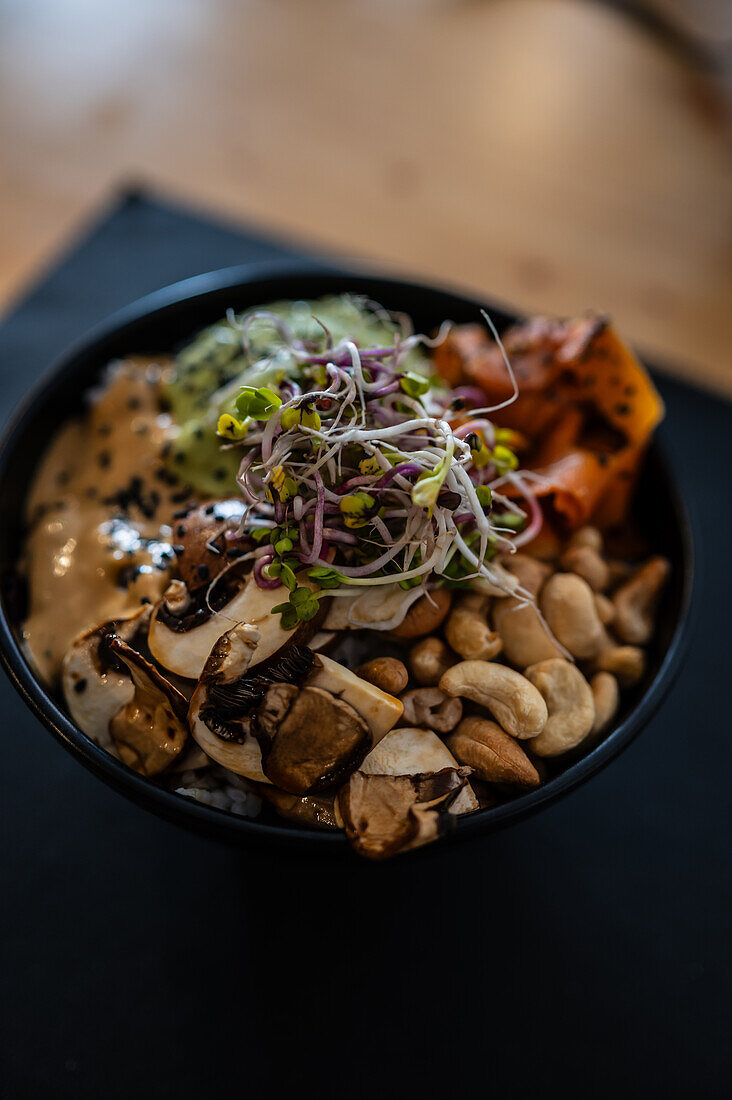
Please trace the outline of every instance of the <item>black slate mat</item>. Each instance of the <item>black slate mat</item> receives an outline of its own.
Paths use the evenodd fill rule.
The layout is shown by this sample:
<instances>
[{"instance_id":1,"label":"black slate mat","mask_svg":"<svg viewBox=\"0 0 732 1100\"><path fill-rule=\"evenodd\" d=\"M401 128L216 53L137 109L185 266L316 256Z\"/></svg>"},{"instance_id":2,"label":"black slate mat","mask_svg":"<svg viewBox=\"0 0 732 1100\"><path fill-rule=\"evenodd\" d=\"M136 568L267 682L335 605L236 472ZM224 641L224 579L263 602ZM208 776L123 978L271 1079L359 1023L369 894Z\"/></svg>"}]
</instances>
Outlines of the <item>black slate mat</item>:
<instances>
[{"instance_id":1,"label":"black slate mat","mask_svg":"<svg viewBox=\"0 0 732 1100\"><path fill-rule=\"evenodd\" d=\"M692 497L704 565L704 595L697 586L697 623L678 682L653 723L618 761L562 803L512 830L382 866L235 851L178 830L124 801L77 765L34 720L4 678L0 683L4 787L2 801L4 1018L0 1094L7 1099L274 1096L315 1087L325 1097L499 1095L532 1098L552 1086L568 1097L722 1097L729 1084L729 777L731 769L729 511L732 434L730 405L665 378L660 384L669 409L664 438L673 447L686 496ZM210 268L293 255L287 248L138 194L123 198L0 326L1 419L61 349L111 311L156 287Z\"/></svg>"}]
</instances>

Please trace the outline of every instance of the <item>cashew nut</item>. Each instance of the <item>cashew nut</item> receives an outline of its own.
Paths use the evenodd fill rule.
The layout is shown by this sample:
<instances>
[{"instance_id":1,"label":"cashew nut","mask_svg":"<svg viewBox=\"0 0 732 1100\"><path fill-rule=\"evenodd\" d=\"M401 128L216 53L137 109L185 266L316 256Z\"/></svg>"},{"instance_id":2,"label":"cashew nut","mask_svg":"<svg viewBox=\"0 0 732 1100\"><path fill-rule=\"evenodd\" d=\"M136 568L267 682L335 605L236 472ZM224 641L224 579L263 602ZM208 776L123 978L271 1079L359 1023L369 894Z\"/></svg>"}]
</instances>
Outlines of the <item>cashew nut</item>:
<instances>
[{"instance_id":1,"label":"cashew nut","mask_svg":"<svg viewBox=\"0 0 732 1100\"><path fill-rule=\"evenodd\" d=\"M496 602L493 613L493 622L503 642L503 653L510 663L522 668L539 661L559 655L559 650L553 641L547 628L540 617L535 606L524 603L513 597Z\"/></svg>"},{"instance_id":2,"label":"cashew nut","mask_svg":"<svg viewBox=\"0 0 732 1100\"><path fill-rule=\"evenodd\" d=\"M496 601L493 611L493 624L503 642L503 652L510 663L522 668L530 664L559 655L559 651L537 611L536 607L516 597L509 597ZM525 554L518 553L511 558L508 564L511 571L518 579L523 589L536 598L545 580L552 572L551 567Z\"/></svg>"},{"instance_id":3,"label":"cashew nut","mask_svg":"<svg viewBox=\"0 0 732 1100\"><path fill-rule=\"evenodd\" d=\"M391 631L392 635L399 638L414 638L433 633L438 629L449 612L451 604L451 592L446 589L436 589L422 595L409 609L403 621Z\"/></svg>"},{"instance_id":4,"label":"cashew nut","mask_svg":"<svg viewBox=\"0 0 732 1100\"><path fill-rule=\"evenodd\" d=\"M534 787L540 784L538 772L517 742L492 721L475 716L463 718L456 731L447 739L447 746L458 761L473 768L477 777L487 782L517 784Z\"/></svg>"},{"instance_id":5,"label":"cashew nut","mask_svg":"<svg viewBox=\"0 0 732 1100\"><path fill-rule=\"evenodd\" d=\"M590 686L576 666L560 657L538 663L526 670L526 677L541 693L546 702L549 717L542 732L532 742L532 750L540 756L557 756L575 747L590 733L595 717L595 708Z\"/></svg>"},{"instance_id":6,"label":"cashew nut","mask_svg":"<svg viewBox=\"0 0 732 1100\"><path fill-rule=\"evenodd\" d=\"M653 634L655 615L662 591L670 573L670 565L667 559L659 556L650 559L624 584L618 589L613 597L615 609L614 629L620 638L625 642L633 644L646 644Z\"/></svg>"},{"instance_id":7,"label":"cashew nut","mask_svg":"<svg viewBox=\"0 0 732 1100\"><path fill-rule=\"evenodd\" d=\"M615 608L611 599L601 593L596 592L594 597L595 607L599 618L604 627L611 624L615 616Z\"/></svg>"},{"instance_id":8,"label":"cashew nut","mask_svg":"<svg viewBox=\"0 0 732 1100\"><path fill-rule=\"evenodd\" d=\"M645 671L646 662L644 651L636 646L626 645L621 646L610 644L602 649L593 662L594 670L612 673L617 679L620 685L626 688L634 686L642 677Z\"/></svg>"},{"instance_id":9,"label":"cashew nut","mask_svg":"<svg viewBox=\"0 0 732 1100\"><path fill-rule=\"evenodd\" d=\"M591 549L597 554L602 554L603 550L603 537L600 531L596 527L590 526L584 526L573 532L568 544L568 548L573 549L585 547Z\"/></svg>"},{"instance_id":10,"label":"cashew nut","mask_svg":"<svg viewBox=\"0 0 732 1100\"><path fill-rule=\"evenodd\" d=\"M457 664L443 674L438 687L447 694L467 698L487 708L495 717L506 732L521 739L537 737L543 729L548 716L547 706L538 690L524 677L515 671L500 664L474 660L469 660Z\"/></svg>"},{"instance_id":11,"label":"cashew nut","mask_svg":"<svg viewBox=\"0 0 732 1100\"><path fill-rule=\"evenodd\" d=\"M399 660L389 657L377 657L359 666L355 671L356 675L391 695L398 695L407 685L409 677L405 665Z\"/></svg>"},{"instance_id":12,"label":"cashew nut","mask_svg":"<svg viewBox=\"0 0 732 1100\"><path fill-rule=\"evenodd\" d=\"M609 583L609 570L607 564L596 550L587 544L568 548L562 556L560 562L562 568L583 578L595 592L603 592Z\"/></svg>"},{"instance_id":13,"label":"cashew nut","mask_svg":"<svg viewBox=\"0 0 732 1100\"><path fill-rule=\"evenodd\" d=\"M516 586L516 579L500 564L494 562L491 567L491 572L496 583L486 577L479 577L472 584L473 590L487 596L501 597L514 590Z\"/></svg>"},{"instance_id":14,"label":"cashew nut","mask_svg":"<svg viewBox=\"0 0 732 1100\"><path fill-rule=\"evenodd\" d=\"M546 579L553 571L551 566L527 554L523 554L519 552L509 558L506 565L510 571L517 579L523 589L530 593L533 597L537 596Z\"/></svg>"},{"instance_id":15,"label":"cashew nut","mask_svg":"<svg viewBox=\"0 0 732 1100\"><path fill-rule=\"evenodd\" d=\"M607 729L616 714L619 704L619 688L617 679L611 673L602 671L595 674L590 682L595 708L595 718L590 733L591 737L596 737Z\"/></svg>"},{"instance_id":16,"label":"cashew nut","mask_svg":"<svg viewBox=\"0 0 732 1100\"><path fill-rule=\"evenodd\" d=\"M446 733L455 728L462 716L462 704L458 698L452 698L437 687L424 687L407 692L400 698L404 706L403 721L411 726L425 726L438 733Z\"/></svg>"},{"instance_id":17,"label":"cashew nut","mask_svg":"<svg viewBox=\"0 0 732 1100\"><path fill-rule=\"evenodd\" d=\"M427 637L417 642L413 647L409 656L409 664L413 677L420 685L427 686L436 685L442 675L454 662L449 649L442 639L435 637Z\"/></svg>"},{"instance_id":18,"label":"cashew nut","mask_svg":"<svg viewBox=\"0 0 732 1100\"><path fill-rule=\"evenodd\" d=\"M607 562L609 573L609 579L608 590L612 592L632 575L633 570L632 566L622 560L612 559L608 559Z\"/></svg>"},{"instance_id":19,"label":"cashew nut","mask_svg":"<svg viewBox=\"0 0 732 1100\"><path fill-rule=\"evenodd\" d=\"M452 649L463 658L489 660L498 655L503 645L499 634L491 630L487 620L487 614L490 598L479 593L471 592L462 596L448 617L445 628L445 636Z\"/></svg>"},{"instance_id":20,"label":"cashew nut","mask_svg":"<svg viewBox=\"0 0 732 1100\"><path fill-rule=\"evenodd\" d=\"M540 602L542 611L550 629L558 641L575 657L585 659L593 657L600 651L605 637L605 632L596 610L593 591L585 580L575 574L567 573L556 573L546 582L541 592Z\"/></svg>"}]
</instances>

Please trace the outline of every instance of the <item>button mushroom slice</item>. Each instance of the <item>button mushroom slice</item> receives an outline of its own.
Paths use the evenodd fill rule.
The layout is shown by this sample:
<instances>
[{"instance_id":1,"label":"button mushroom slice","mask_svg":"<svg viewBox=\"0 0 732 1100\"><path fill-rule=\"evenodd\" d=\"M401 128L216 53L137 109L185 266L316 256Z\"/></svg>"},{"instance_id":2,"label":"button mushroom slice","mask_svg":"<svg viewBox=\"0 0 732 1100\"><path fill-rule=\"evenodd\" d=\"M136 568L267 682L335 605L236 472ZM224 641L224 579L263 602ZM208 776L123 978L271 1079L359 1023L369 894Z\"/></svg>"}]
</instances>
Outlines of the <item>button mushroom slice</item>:
<instances>
[{"instance_id":1,"label":"button mushroom slice","mask_svg":"<svg viewBox=\"0 0 732 1100\"><path fill-rule=\"evenodd\" d=\"M470 770L466 768L446 768L431 775L400 776L372 775L359 771L354 773L338 794L337 802L348 839L359 854L376 861L419 847L439 838L456 819L448 811L463 788Z\"/></svg>"},{"instance_id":2,"label":"button mushroom slice","mask_svg":"<svg viewBox=\"0 0 732 1100\"><path fill-rule=\"evenodd\" d=\"M321 630L316 633L308 643L308 647L314 652L326 652L334 645L338 638L338 632Z\"/></svg>"},{"instance_id":3,"label":"button mushroom slice","mask_svg":"<svg viewBox=\"0 0 732 1100\"><path fill-rule=\"evenodd\" d=\"M107 637L113 633L129 643L138 633L142 633L149 620L152 608L144 605L126 618L113 620L81 634L73 643L65 655L62 666L62 688L69 712L76 725L92 740L114 756L118 755L109 731L109 723L112 717L134 697L134 686L125 665L114 659L106 644Z\"/></svg>"},{"instance_id":4,"label":"button mushroom slice","mask_svg":"<svg viewBox=\"0 0 732 1100\"><path fill-rule=\"evenodd\" d=\"M398 722L403 710L402 703L329 658L294 644L252 668L252 651L258 655L259 647L248 624L241 624L217 640L191 701L189 719L193 736L208 755L233 771L263 783L272 782L292 794L303 794L335 784L356 767L370 747Z\"/></svg>"},{"instance_id":5,"label":"button mushroom slice","mask_svg":"<svg viewBox=\"0 0 732 1100\"><path fill-rule=\"evenodd\" d=\"M320 795L296 796L269 785L257 789L261 797L270 803L281 817L301 825L322 829L337 829L341 827L336 818L334 796Z\"/></svg>"},{"instance_id":6,"label":"button mushroom slice","mask_svg":"<svg viewBox=\"0 0 732 1100\"><path fill-rule=\"evenodd\" d=\"M346 701L319 687L288 684L273 684L267 690L262 702L252 716L252 729L260 744L265 774L273 784L292 794L304 795L334 787L358 767L372 743L371 733L365 719Z\"/></svg>"},{"instance_id":7,"label":"button mushroom slice","mask_svg":"<svg viewBox=\"0 0 732 1100\"><path fill-rule=\"evenodd\" d=\"M334 596L324 623L324 630L370 629L379 630L392 630L403 624L411 606L423 596L422 588L404 590L395 583L369 587L365 591L358 589L351 594L346 588L347 594Z\"/></svg>"},{"instance_id":8,"label":"button mushroom slice","mask_svg":"<svg viewBox=\"0 0 732 1100\"><path fill-rule=\"evenodd\" d=\"M428 775L451 767L456 769L460 766L446 745L433 731L428 729L405 727L391 730L365 758L359 770L367 774L392 775ZM449 812L455 814L467 813L478 809L478 801L468 781L450 807Z\"/></svg>"},{"instance_id":9,"label":"button mushroom slice","mask_svg":"<svg viewBox=\"0 0 732 1100\"><path fill-rule=\"evenodd\" d=\"M202 590L195 599L181 581L173 582L154 611L150 626L148 641L151 653L164 668L186 678L198 680L216 641L237 623L245 622L258 628L259 642L251 663L255 664L267 660L290 642L306 643L319 628L320 614L307 623L300 623L292 630L282 629L280 616L272 613L272 608L283 601L283 589L261 589L251 575L245 580L223 578L209 595L210 610L205 600L206 591ZM298 585L313 587L312 582L305 576L299 576ZM325 612L325 601L321 601L323 616Z\"/></svg>"},{"instance_id":10,"label":"button mushroom slice","mask_svg":"<svg viewBox=\"0 0 732 1100\"><path fill-rule=\"evenodd\" d=\"M253 700L236 689L239 682L245 675L257 645L258 633L256 628L247 624L239 624L216 641L191 700L188 715L189 728L194 739L206 755L231 771L262 784L270 783L262 769L261 751L257 740L251 733L248 713Z\"/></svg>"},{"instance_id":11,"label":"button mushroom slice","mask_svg":"<svg viewBox=\"0 0 732 1100\"><path fill-rule=\"evenodd\" d=\"M145 776L152 776L164 771L183 749L189 734L186 719L188 704L184 696L147 660L118 636L111 636L108 641L109 648L128 668L134 687L134 697L111 718L109 725L110 733L121 758L129 767Z\"/></svg>"},{"instance_id":12,"label":"button mushroom slice","mask_svg":"<svg viewBox=\"0 0 732 1100\"><path fill-rule=\"evenodd\" d=\"M400 700L364 680L336 661L321 653L315 656L312 671L305 682L309 685L324 689L348 703L364 718L371 732L373 744L377 744L384 735L396 725L403 713L403 705Z\"/></svg>"}]
</instances>

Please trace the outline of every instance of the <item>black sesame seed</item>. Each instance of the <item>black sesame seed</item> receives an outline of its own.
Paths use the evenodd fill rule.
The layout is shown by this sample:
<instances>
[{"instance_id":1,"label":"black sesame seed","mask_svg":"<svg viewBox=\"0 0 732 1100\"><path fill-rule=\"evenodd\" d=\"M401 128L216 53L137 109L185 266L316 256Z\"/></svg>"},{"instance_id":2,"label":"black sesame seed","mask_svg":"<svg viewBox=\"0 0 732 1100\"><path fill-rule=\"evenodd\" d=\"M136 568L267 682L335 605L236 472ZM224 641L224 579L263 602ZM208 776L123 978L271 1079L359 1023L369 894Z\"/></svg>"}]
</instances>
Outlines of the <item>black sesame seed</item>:
<instances>
[{"instance_id":1,"label":"black sesame seed","mask_svg":"<svg viewBox=\"0 0 732 1100\"><path fill-rule=\"evenodd\" d=\"M140 398L136 396L133 396L129 398L127 405L130 410L135 410L140 408L141 403Z\"/></svg>"},{"instance_id":2,"label":"black sesame seed","mask_svg":"<svg viewBox=\"0 0 732 1100\"><path fill-rule=\"evenodd\" d=\"M186 528L184 524L179 524L176 529L176 534L178 538L183 538L186 534Z\"/></svg>"},{"instance_id":3,"label":"black sesame seed","mask_svg":"<svg viewBox=\"0 0 732 1100\"><path fill-rule=\"evenodd\" d=\"M79 694L83 693L86 689L87 685L87 680L84 678L80 678L74 685L74 691Z\"/></svg>"},{"instance_id":4,"label":"black sesame seed","mask_svg":"<svg viewBox=\"0 0 732 1100\"><path fill-rule=\"evenodd\" d=\"M210 571L208 566L204 564L198 564L197 571L198 575L201 580L207 580L210 575Z\"/></svg>"},{"instance_id":5,"label":"black sesame seed","mask_svg":"<svg viewBox=\"0 0 732 1100\"><path fill-rule=\"evenodd\" d=\"M110 466L111 462L111 456L109 452L105 450L98 453L96 457L96 461L100 468L106 469Z\"/></svg>"},{"instance_id":6,"label":"black sesame seed","mask_svg":"<svg viewBox=\"0 0 732 1100\"><path fill-rule=\"evenodd\" d=\"M144 597L141 597L141 604L144 605L149 605L151 602L150 598L146 596L142 596Z\"/></svg>"},{"instance_id":7,"label":"black sesame seed","mask_svg":"<svg viewBox=\"0 0 732 1100\"><path fill-rule=\"evenodd\" d=\"M222 468L217 468L213 474L214 478L218 481L223 481L226 477L226 470Z\"/></svg>"}]
</instances>

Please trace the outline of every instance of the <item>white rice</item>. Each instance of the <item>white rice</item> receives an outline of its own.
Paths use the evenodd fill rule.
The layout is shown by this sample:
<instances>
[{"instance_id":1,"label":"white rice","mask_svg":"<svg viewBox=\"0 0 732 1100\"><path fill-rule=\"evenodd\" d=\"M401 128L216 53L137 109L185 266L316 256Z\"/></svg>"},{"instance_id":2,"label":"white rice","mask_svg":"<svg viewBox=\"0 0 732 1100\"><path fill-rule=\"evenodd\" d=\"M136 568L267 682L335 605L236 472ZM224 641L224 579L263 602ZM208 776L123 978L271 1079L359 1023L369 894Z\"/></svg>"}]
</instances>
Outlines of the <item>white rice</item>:
<instances>
[{"instance_id":1,"label":"white rice","mask_svg":"<svg viewBox=\"0 0 732 1100\"><path fill-rule=\"evenodd\" d=\"M256 817L261 812L262 800L254 792L245 779L217 764L203 769L183 772L175 776L173 789L175 793L194 799L203 804L241 816Z\"/></svg>"}]
</instances>

